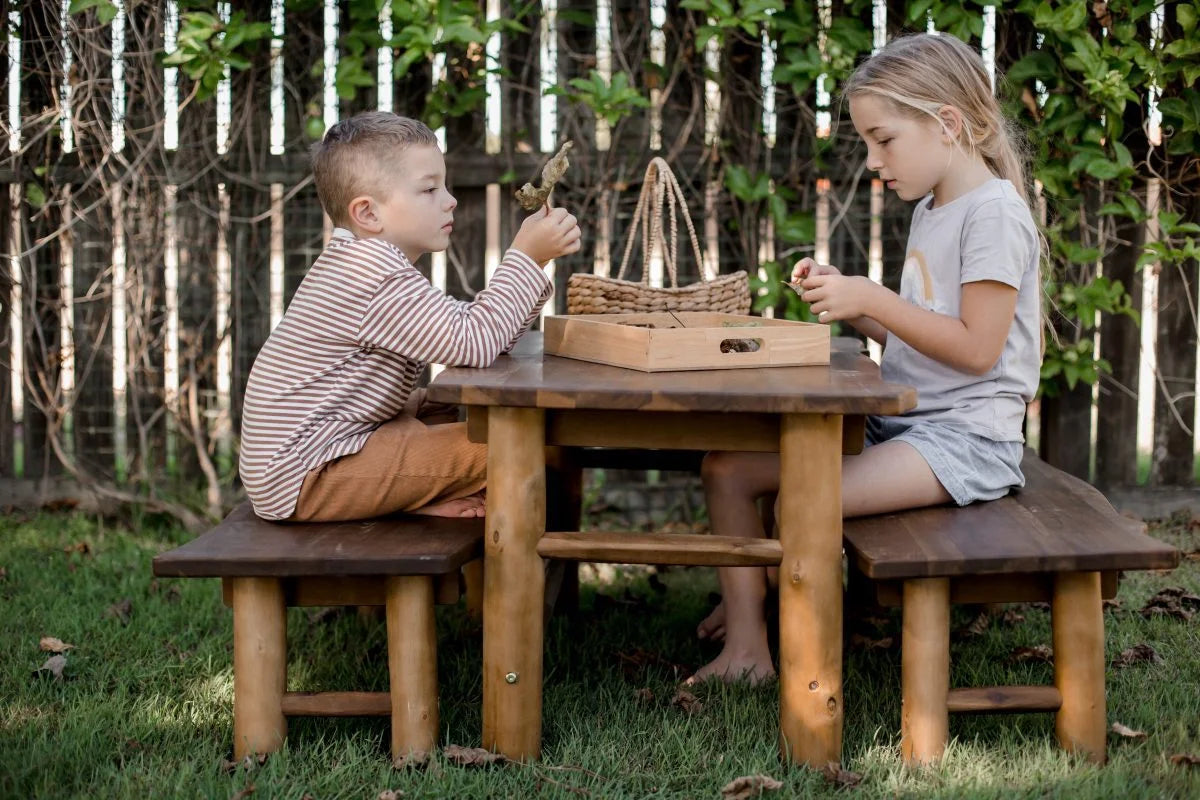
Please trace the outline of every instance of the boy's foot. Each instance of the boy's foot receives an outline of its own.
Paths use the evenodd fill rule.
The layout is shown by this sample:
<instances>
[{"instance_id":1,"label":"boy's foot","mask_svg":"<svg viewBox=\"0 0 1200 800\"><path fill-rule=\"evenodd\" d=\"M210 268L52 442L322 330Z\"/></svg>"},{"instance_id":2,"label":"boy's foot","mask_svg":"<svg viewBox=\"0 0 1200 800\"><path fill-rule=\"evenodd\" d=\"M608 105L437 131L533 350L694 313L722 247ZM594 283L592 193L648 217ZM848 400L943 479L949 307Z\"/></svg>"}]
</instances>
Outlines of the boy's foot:
<instances>
[{"instance_id":1,"label":"boy's foot","mask_svg":"<svg viewBox=\"0 0 1200 800\"><path fill-rule=\"evenodd\" d=\"M776 673L768 653L761 656L734 656L724 650L717 658L702 667L685 682L688 687L712 679L718 679L728 683L745 682L752 686L757 686L776 677Z\"/></svg>"},{"instance_id":2,"label":"boy's foot","mask_svg":"<svg viewBox=\"0 0 1200 800\"><path fill-rule=\"evenodd\" d=\"M410 512L414 514L445 517L463 518L484 517L486 501L483 492L470 496L441 502L428 505Z\"/></svg>"},{"instance_id":3,"label":"boy's foot","mask_svg":"<svg viewBox=\"0 0 1200 800\"><path fill-rule=\"evenodd\" d=\"M725 623L726 617L724 604L721 600L706 618L698 624L696 634L698 639L722 642L725 638Z\"/></svg>"}]
</instances>

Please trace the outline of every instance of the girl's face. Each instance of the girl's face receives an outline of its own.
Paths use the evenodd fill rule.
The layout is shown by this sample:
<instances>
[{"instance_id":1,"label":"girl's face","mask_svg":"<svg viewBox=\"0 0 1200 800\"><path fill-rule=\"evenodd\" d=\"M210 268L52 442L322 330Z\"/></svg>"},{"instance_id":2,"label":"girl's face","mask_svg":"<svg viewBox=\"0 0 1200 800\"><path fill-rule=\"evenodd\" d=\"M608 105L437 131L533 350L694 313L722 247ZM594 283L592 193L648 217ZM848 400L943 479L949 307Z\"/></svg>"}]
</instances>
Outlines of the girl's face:
<instances>
[{"instance_id":1,"label":"girl's face","mask_svg":"<svg viewBox=\"0 0 1200 800\"><path fill-rule=\"evenodd\" d=\"M899 112L890 101L873 94L860 93L849 99L850 114L855 128L866 144L868 150L867 167L878 173L880 178L905 201L917 200L932 192L946 177L952 160L953 145L937 121L931 118L916 118Z\"/></svg>"}]
</instances>

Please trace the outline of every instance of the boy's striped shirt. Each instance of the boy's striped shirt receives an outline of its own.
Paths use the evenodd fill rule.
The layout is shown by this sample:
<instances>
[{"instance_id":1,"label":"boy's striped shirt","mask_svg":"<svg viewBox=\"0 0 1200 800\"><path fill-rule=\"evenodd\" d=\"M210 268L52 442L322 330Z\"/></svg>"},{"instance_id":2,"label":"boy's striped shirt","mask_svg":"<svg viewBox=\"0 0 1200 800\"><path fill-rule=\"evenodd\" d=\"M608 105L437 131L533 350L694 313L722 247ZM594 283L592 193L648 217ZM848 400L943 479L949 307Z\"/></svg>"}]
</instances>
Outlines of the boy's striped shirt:
<instances>
[{"instance_id":1,"label":"boy's striped shirt","mask_svg":"<svg viewBox=\"0 0 1200 800\"><path fill-rule=\"evenodd\" d=\"M239 472L257 515L267 519L285 519L292 515L307 472L339 457L358 452L376 427L400 414L427 363L482 367L510 348L535 319L554 288L540 267L522 252L510 249L486 286L471 303L455 300L433 286L396 247L379 239L360 239L340 227L304 278L284 316L257 355L246 387L241 428Z\"/></svg>"}]
</instances>

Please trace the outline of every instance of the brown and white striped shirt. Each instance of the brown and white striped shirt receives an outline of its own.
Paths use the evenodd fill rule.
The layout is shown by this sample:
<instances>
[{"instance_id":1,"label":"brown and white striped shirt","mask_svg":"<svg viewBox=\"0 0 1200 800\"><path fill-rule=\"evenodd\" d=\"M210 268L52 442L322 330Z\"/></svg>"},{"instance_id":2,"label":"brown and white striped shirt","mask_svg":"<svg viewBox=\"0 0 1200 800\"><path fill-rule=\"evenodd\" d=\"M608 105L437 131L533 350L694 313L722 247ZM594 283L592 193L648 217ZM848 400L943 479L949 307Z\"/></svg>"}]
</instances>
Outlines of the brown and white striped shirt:
<instances>
[{"instance_id":1,"label":"brown and white striped shirt","mask_svg":"<svg viewBox=\"0 0 1200 800\"><path fill-rule=\"evenodd\" d=\"M432 285L399 250L383 240L357 237L340 227L307 274L284 315L259 352L249 376L242 416L239 473L257 515L267 519L285 519L292 515L307 472L339 457L358 452L375 429L401 412L427 362L481 368L512 347L551 295L554 287L540 267L525 254L511 248L488 283L472 302L457 301Z\"/></svg>"}]
</instances>

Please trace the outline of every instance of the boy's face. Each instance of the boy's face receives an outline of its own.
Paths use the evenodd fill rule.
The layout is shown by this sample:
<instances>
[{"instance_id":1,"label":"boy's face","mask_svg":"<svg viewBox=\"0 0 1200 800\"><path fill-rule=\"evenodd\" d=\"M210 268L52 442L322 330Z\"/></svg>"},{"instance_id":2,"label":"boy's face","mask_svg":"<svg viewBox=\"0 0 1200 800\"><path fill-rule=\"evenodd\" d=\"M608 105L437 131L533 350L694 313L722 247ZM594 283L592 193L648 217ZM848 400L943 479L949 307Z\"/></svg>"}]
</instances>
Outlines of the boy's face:
<instances>
[{"instance_id":1,"label":"boy's face","mask_svg":"<svg viewBox=\"0 0 1200 800\"><path fill-rule=\"evenodd\" d=\"M445 187L446 171L443 155L435 145L414 145L401 151L395 163L385 166L390 176L384 180L385 191L375 199L380 230L376 235L400 249L413 263L424 253L446 250L453 227L453 213L458 203Z\"/></svg>"},{"instance_id":2,"label":"boy's face","mask_svg":"<svg viewBox=\"0 0 1200 800\"><path fill-rule=\"evenodd\" d=\"M932 191L945 177L952 151L936 121L932 119L917 119L899 112L889 101L871 94L865 93L851 96L849 103L850 112L854 126L868 148L867 167L878 173L888 189L894 190L901 199L908 201L920 199Z\"/></svg>"}]
</instances>

